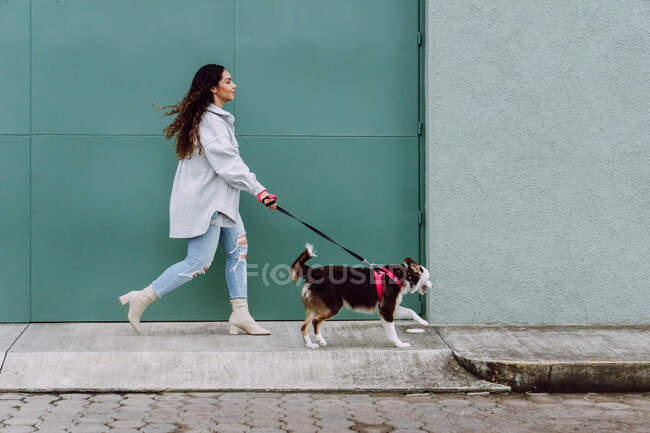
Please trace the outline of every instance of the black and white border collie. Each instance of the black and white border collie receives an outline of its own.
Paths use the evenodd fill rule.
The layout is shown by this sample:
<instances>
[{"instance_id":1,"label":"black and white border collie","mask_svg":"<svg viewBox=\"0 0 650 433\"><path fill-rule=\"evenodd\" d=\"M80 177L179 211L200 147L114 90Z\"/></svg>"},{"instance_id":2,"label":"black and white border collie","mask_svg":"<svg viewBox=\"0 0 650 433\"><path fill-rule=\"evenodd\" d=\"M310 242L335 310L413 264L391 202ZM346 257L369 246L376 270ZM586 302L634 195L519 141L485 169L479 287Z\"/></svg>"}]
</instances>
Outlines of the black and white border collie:
<instances>
[{"instance_id":1,"label":"black and white border collie","mask_svg":"<svg viewBox=\"0 0 650 433\"><path fill-rule=\"evenodd\" d=\"M301 297L306 310L306 317L301 329L307 348L316 348L327 344L323 337L321 328L322 322L336 315L344 305L353 310L366 313L374 313L377 307L388 339L396 346L401 348L410 346L410 344L399 340L396 333L394 319L411 319L424 326L429 324L412 310L400 305L403 295L416 292L425 293L425 288L432 288L428 270L411 259L407 257L402 265L388 265L383 268L388 272L377 273L377 278L370 268L338 266L327 266L312 268L304 263L316 255L311 244L306 244L306 248L294 262L291 267L291 276L294 283L303 278ZM312 342L309 336L309 325L311 321L318 344Z\"/></svg>"}]
</instances>

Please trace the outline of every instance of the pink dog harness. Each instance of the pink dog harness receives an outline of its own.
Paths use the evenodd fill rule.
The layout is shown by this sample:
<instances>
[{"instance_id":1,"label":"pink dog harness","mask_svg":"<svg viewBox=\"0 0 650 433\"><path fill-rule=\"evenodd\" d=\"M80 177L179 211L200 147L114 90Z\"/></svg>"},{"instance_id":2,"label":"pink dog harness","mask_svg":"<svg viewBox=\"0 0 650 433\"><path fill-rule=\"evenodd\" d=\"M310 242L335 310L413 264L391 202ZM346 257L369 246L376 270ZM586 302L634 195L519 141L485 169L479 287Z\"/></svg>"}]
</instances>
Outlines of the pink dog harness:
<instances>
[{"instance_id":1,"label":"pink dog harness","mask_svg":"<svg viewBox=\"0 0 650 433\"><path fill-rule=\"evenodd\" d=\"M397 283L401 291L402 286L396 276L389 270L385 267L382 267L377 270L373 269L373 271L376 287L378 298L381 302L382 297L383 287L382 277L385 272L388 276L390 278Z\"/></svg>"}]
</instances>

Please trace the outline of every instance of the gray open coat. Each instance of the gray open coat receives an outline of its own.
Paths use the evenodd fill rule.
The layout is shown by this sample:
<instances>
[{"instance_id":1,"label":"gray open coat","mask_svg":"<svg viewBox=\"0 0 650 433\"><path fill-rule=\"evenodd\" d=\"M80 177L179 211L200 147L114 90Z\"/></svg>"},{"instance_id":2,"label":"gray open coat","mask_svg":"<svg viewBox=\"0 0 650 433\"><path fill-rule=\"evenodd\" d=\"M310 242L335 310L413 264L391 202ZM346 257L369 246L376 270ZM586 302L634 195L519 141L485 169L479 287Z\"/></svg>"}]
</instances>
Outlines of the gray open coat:
<instances>
[{"instance_id":1,"label":"gray open coat","mask_svg":"<svg viewBox=\"0 0 650 433\"><path fill-rule=\"evenodd\" d=\"M243 190L255 196L265 189L257 180L255 175L242 160L239 154L239 146L235 136L233 115L214 104L210 104L207 109L216 113L204 112L199 131L203 152L199 155L197 146L191 158L179 161L172 188L170 203L170 238L188 238L202 235L208 230L211 216L218 210L234 221L238 221L240 190Z\"/></svg>"}]
</instances>

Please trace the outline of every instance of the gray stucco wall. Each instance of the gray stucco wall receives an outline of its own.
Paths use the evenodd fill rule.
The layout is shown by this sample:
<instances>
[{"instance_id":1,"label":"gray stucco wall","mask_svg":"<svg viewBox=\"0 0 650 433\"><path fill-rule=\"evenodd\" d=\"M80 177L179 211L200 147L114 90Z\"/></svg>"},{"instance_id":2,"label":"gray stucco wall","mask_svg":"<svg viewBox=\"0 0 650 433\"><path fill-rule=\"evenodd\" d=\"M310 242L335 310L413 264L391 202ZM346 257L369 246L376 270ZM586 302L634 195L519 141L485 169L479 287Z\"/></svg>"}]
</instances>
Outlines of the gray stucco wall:
<instances>
[{"instance_id":1,"label":"gray stucco wall","mask_svg":"<svg viewBox=\"0 0 650 433\"><path fill-rule=\"evenodd\" d=\"M650 323L650 50L650 1L577 1L555 0L542 2L461 0L455 1L427 1L425 34L427 258L435 286L428 298L428 316L432 323L510 323L521 324Z\"/></svg>"}]
</instances>

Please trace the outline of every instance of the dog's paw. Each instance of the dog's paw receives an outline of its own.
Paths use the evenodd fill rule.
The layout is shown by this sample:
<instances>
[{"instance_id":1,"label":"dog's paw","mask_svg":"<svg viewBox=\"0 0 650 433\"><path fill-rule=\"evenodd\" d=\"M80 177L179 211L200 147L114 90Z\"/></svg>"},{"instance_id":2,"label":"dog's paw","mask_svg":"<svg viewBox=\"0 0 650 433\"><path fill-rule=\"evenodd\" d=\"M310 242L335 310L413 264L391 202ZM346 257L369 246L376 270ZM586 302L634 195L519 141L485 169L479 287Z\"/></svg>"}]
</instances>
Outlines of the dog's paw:
<instances>
[{"instance_id":1,"label":"dog's paw","mask_svg":"<svg viewBox=\"0 0 650 433\"><path fill-rule=\"evenodd\" d=\"M321 346L326 346L327 344L326 340L323 338L319 336L317 337L318 343Z\"/></svg>"},{"instance_id":2,"label":"dog's paw","mask_svg":"<svg viewBox=\"0 0 650 433\"><path fill-rule=\"evenodd\" d=\"M417 318L415 319L418 324L422 326L428 326L429 324L430 323L425 320L420 318Z\"/></svg>"},{"instance_id":3,"label":"dog's paw","mask_svg":"<svg viewBox=\"0 0 650 433\"><path fill-rule=\"evenodd\" d=\"M395 343L396 347L401 348L406 348L410 347L410 343L404 342L399 342Z\"/></svg>"},{"instance_id":4,"label":"dog's paw","mask_svg":"<svg viewBox=\"0 0 650 433\"><path fill-rule=\"evenodd\" d=\"M314 343L308 343L307 342L306 347L312 349L319 348L320 346L318 344Z\"/></svg>"}]
</instances>

